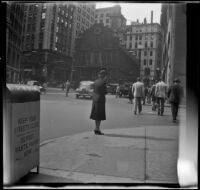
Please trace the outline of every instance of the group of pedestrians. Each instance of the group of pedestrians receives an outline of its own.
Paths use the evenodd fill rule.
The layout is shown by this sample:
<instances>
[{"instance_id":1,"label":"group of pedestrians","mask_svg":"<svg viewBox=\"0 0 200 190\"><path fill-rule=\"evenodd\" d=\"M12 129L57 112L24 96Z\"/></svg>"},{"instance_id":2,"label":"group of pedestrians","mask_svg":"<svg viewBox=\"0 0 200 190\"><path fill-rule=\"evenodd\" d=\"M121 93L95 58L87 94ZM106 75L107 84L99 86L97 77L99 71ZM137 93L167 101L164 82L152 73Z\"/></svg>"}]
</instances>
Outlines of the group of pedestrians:
<instances>
[{"instance_id":1,"label":"group of pedestrians","mask_svg":"<svg viewBox=\"0 0 200 190\"><path fill-rule=\"evenodd\" d=\"M178 121L176 120L178 112L179 105L184 95L183 87L180 85L180 81L178 78L174 79L173 84L168 88L167 84L161 79L159 81L155 81L152 86L149 93L151 97L152 105L152 110L155 111L157 110L158 115L162 116L164 112L164 105L166 100L168 99L171 104L171 110L173 119L173 123L174 122ZM142 105L141 101L145 96L145 90L144 85L141 81L140 78L137 78L137 82L134 83L132 87L132 91L134 99L134 107L133 105L134 114L141 113L142 109Z\"/></svg>"},{"instance_id":2,"label":"group of pedestrians","mask_svg":"<svg viewBox=\"0 0 200 190\"><path fill-rule=\"evenodd\" d=\"M150 92L152 103L152 110L155 111L157 110L158 115L162 116L164 112L164 104L166 99L168 98L170 103L171 103L171 109L173 121L174 122L178 121L176 120L178 112L179 105L184 94L183 92L183 88L180 84L180 80L177 78L178 79L174 79L173 84L168 88L167 84L161 79L159 81L155 81L150 90ZM95 125L94 134L97 135L102 135L105 134L101 132L100 127L101 121L106 120L105 106L106 100L105 96L107 92L106 81L107 77L107 73L106 70L101 70L98 75L98 79L94 81L93 88L93 96L92 107L91 111L90 118L91 119L95 121ZM145 90L144 85L140 78L138 76L137 81L138 82L133 83L131 91L132 93L134 102L133 103L133 110L135 115L142 112L142 101L144 97Z\"/></svg>"}]
</instances>

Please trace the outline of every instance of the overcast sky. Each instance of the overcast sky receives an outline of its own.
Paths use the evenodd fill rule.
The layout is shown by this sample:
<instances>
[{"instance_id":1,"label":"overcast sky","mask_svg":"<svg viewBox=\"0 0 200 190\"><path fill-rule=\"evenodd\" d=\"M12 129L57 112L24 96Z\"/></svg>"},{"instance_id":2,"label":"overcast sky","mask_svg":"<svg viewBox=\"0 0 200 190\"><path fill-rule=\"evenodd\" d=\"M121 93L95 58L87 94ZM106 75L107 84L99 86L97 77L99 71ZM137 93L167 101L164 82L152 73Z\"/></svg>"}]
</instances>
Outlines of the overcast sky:
<instances>
[{"instance_id":1,"label":"overcast sky","mask_svg":"<svg viewBox=\"0 0 200 190\"><path fill-rule=\"evenodd\" d=\"M156 23L160 23L161 5L161 3L119 3L121 2L115 3L110 3L113 1L111 1L107 3L105 2L96 2L96 8L100 8L111 7L117 4L119 4L121 7L121 11L123 15L127 20L127 24L130 24L131 21L135 21L135 23L138 18L139 20L140 23L143 23L145 16L147 20L147 23L150 23L151 19L151 11L153 11L153 22Z\"/></svg>"}]
</instances>

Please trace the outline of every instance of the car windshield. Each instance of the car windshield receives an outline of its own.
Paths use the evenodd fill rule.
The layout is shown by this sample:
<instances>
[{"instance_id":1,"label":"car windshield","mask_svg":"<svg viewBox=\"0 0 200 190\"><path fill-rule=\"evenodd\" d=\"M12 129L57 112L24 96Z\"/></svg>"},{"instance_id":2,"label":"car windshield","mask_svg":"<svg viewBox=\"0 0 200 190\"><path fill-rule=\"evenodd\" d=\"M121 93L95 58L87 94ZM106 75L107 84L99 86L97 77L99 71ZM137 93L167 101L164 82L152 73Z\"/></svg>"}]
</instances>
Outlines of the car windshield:
<instances>
[{"instance_id":1,"label":"car windshield","mask_svg":"<svg viewBox=\"0 0 200 190\"><path fill-rule=\"evenodd\" d=\"M34 82L33 85L35 85L40 86L39 82Z\"/></svg>"}]
</instances>

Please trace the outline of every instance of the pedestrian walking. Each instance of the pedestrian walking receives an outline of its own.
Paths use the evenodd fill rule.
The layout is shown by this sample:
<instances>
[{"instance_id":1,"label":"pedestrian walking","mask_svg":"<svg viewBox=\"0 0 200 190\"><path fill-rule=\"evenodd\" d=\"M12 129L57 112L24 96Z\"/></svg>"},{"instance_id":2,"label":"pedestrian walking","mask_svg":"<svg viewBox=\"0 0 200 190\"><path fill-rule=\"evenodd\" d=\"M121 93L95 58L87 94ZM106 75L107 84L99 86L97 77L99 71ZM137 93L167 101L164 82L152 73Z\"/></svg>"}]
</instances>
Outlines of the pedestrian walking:
<instances>
[{"instance_id":1,"label":"pedestrian walking","mask_svg":"<svg viewBox=\"0 0 200 190\"><path fill-rule=\"evenodd\" d=\"M45 81L43 84L44 92L45 95L47 92L47 83Z\"/></svg>"},{"instance_id":2,"label":"pedestrian walking","mask_svg":"<svg viewBox=\"0 0 200 190\"><path fill-rule=\"evenodd\" d=\"M132 90L132 86L129 86L128 91L128 93L129 103L133 104L133 97Z\"/></svg>"},{"instance_id":3,"label":"pedestrian walking","mask_svg":"<svg viewBox=\"0 0 200 190\"><path fill-rule=\"evenodd\" d=\"M147 103L150 104L151 104L151 87L149 86L146 88L148 89L147 96Z\"/></svg>"},{"instance_id":4,"label":"pedestrian walking","mask_svg":"<svg viewBox=\"0 0 200 190\"><path fill-rule=\"evenodd\" d=\"M66 91L66 97L68 97L68 95L70 88L70 83L68 79L65 85Z\"/></svg>"},{"instance_id":5,"label":"pedestrian walking","mask_svg":"<svg viewBox=\"0 0 200 190\"><path fill-rule=\"evenodd\" d=\"M160 79L158 83L157 82L155 92L157 99L158 111L158 115L161 115L162 116L164 112L164 106L165 100L167 96L167 86L165 82L161 79Z\"/></svg>"},{"instance_id":6,"label":"pedestrian walking","mask_svg":"<svg viewBox=\"0 0 200 190\"><path fill-rule=\"evenodd\" d=\"M61 87L64 92L65 87L65 83L62 83Z\"/></svg>"},{"instance_id":7,"label":"pedestrian walking","mask_svg":"<svg viewBox=\"0 0 200 190\"><path fill-rule=\"evenodd\" d=\"M92 107L90 117L90 119L95 120L95 127L94 131L95 135L102 135L105 133L102 133L100 129L100 125L102 120L106 120L105 104L106 100L105 96L107 92L107 88L106 83L107 74L105 70L101 70L98 75L98 79L94 81L93 86L93 96Z\"/></svg>"},{"instance_id":8,"label":"pedestrian walking","mask_svg":"<svg viewBox=\"0 0 200 190\"><path fill-rule=\"evenodd\" d=\"M181 83L179 79L177 78L175 78L172 85L169 88L167 95L169 99L169 101L171 104L171 110L174 124L175 122L176 124L177 119L176 119L177 117L179 106L181 102L182 97L183 99L184 93L183 88L180 83Z\"/></svg>"},{"instance_id":9,"label":"pedestrian walking","mask_svg":"<svg viewBox=\"0 0 200 190\"><path fill-rule=\"evenodd\" d=\"M120 92L120 85L118 84L116 88L116 96L114 97L119 98Z\"/></svg>"},{"instance_id":10,"label":"pedestrian walking","mask_svg":"<svg viewBox=\"0 0 200 190\"><path fill-rule=\"evenodd\" d=\"M157 105L157 100L155 92L156 87L156 83L159 81L154 81L154 82L151 88L150 93L151 98L152 102L152 111L156 111Z\"/></svg>"},{"instance_id":11,"label":"pedestrian walking","mask_svg":"<svg viewBox=\"0 0 200 190\"><path fill-rule=\"evenodd\" d=\"M145 105L148 92L148 88L146 87L144 87L144 94L143 101L143 105Z\"/></svg>"},{"instance_id":12,"label":"pedestrian walking","mask_svg":"<svg viewBox=\"0 0 200 190\"><path fill-rule=\"evenodd\" d=\"M144 84L142 83L140 78L138 76L137 81L138 82L133 83L132 88L132 92L134 100L134 105L133 107L135 116L137 113L137 109L139 114L140 112L141 114L142 109L142 105L141 102L144 97Z\"/></svg>"}]
</instances>

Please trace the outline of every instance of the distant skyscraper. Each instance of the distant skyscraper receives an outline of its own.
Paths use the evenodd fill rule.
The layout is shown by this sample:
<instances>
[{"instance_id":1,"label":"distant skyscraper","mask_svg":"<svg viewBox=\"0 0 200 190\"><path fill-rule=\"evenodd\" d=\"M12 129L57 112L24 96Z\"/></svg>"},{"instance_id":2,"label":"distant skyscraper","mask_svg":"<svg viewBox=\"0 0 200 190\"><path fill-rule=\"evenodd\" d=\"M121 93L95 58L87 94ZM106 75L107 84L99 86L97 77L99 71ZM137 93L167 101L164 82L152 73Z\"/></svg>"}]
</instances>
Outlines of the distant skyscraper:
<instances>
[{"instance_id":1,"label":"distant skyscraper","mask_svg":"<svg viewBox=\"0 0 200 190\"><path fill-rule=\"evenodd\" d=\"M83 32L83 31L91 26L94 22L94 14L95 6L90 3L86 4L76 3L71 2L67 3L63 2L64 3L27 3L25 12L26 16L25 21L26 24L24 40L24 50L43 49L48 49L60 52L70 56L72 55L75 39L79 32Z\"/></svg>"}]
</instances>

